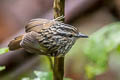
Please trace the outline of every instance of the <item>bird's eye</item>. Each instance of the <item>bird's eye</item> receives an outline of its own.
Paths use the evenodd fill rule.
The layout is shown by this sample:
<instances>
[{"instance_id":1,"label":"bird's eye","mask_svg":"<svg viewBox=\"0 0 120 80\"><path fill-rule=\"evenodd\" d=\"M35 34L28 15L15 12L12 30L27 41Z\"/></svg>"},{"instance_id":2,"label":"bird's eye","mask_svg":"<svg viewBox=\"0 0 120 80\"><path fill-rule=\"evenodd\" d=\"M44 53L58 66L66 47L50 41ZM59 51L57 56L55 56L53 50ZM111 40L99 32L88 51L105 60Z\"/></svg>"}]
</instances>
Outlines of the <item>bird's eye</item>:
<instances>
[{"instance_id":1,"label":"bird's eye","mask_svg":"<svg viewBox=\"0 0 120 80\"><path fill-rule=\"evenodd\" d=\"M72 34L70 34L69 37L72 37Z\"/></svg>"}]
</instances>

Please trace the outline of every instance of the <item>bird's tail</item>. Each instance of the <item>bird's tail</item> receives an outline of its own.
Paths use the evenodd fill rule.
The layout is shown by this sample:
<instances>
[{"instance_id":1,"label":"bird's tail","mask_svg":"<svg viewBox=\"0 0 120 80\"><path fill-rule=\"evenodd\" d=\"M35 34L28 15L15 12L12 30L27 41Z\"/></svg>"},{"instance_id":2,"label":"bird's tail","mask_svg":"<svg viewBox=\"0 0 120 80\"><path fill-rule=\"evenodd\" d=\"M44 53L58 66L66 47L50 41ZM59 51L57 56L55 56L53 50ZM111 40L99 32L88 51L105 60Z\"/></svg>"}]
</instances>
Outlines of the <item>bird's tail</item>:
<instances>
[{"instance_id":1,"label":"bird's tail","mask_svg":"<svg viewBox=\"0 0 120 80\"><path fill-rule=\"evenodd\" d=\"M9 42L11 43L8 44L9 50L15 50L21 48L20 43L24 35L22 35L17 37L13 40Z\"/></svg>"}]
</instances>

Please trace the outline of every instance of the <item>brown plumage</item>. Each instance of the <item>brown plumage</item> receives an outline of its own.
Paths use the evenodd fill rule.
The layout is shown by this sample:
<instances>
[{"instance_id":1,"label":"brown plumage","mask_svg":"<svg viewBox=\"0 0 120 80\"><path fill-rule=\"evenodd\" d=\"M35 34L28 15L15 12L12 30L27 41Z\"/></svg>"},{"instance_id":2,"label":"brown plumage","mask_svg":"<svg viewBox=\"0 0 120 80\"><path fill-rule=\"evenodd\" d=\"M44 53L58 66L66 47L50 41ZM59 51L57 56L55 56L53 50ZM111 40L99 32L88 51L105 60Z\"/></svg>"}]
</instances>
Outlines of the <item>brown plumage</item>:
<instances>
[{"instance_id":1,"label":"brown plumage","mask_svg":"<svg viewBox=\"0 0 120 80\"><path fill-rule=\"evenodd\" d=\"M25 29L26 33L21 36L17 38L16 38L9 43L9 45L8 45L10 50L15 50L22 47L23 48L27 51L31 53L43 54L44 55L54 56L65 55L71 48L74 43L75 43L76 39L83 37L85 37L86 39L87 36L78 32L78 31L75 27L68 24L63 23L58 21L53 20L43 19L37 18L39 19L34 19L29 22L26 26ZM18 47L13 47L16 46ZM16 43L18 44L15 44Z\"/></svg>"}]
</instances>

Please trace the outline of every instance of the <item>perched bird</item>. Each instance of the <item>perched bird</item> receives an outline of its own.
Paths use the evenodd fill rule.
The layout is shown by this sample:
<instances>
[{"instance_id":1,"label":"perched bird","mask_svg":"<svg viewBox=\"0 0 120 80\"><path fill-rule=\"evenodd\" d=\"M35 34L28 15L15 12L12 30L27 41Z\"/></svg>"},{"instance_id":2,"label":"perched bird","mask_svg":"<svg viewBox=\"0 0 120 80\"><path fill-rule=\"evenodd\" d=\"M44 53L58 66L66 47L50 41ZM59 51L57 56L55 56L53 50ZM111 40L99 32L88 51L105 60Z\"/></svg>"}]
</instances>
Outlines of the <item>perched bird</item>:
<instances>
[{"instance_id":1,"label":"perched bird","mask_svg":"<svg viewBox=\"0 0 120 80\"><path fill-rule=\"evenodd\" d=\"M13 40L10 42L8 46L10 50L15 50L21 48L23 48L30 53L35 53L43 55L54 56L64 56L71 48L75 42L78 38L85 38L89 37L85 35L80 33L78 30L78 29L71 25L63 23L59 21L53 20L43 19L39 18L37 19L32 19L25 27L25 31L26 33L22 35L17 37Z\"/></svg>"}]
</instances>

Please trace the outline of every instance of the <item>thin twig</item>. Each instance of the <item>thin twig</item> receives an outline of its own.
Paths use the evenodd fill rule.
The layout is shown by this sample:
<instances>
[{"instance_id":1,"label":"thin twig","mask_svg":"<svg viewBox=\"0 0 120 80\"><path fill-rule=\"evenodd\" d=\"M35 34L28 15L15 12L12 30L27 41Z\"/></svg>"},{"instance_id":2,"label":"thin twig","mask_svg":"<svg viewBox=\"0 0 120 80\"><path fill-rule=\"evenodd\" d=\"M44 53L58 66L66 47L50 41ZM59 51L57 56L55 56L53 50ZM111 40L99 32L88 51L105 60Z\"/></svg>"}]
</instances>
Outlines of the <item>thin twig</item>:
<instances>
[{"instance_id":1,"label":"thin twig","mask_svg":"<svg viewBox=\"0 0 120 80\"><path fill-rule=\"evenodd\" d=\"M63 80L64 74L64 57L55 57L54 60L54 80Z\"/></svg>"},{"instance_id":2,"label":"thin twig","mask_svg":"<svg viewBox=\"0 0 120 80\"><path fill-rule=\"evenodd\" d=\"M55 57L54 60L54 80L63 80L64 74L64 57ZM61 16L64 16L64 6L65 0L54 0L54 7L53 5L54 11L54 17L55 19ZM64 22L64 18L60 20L60 21Z\"/></svg>"}]
</instances>

